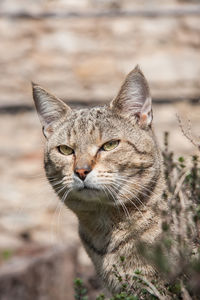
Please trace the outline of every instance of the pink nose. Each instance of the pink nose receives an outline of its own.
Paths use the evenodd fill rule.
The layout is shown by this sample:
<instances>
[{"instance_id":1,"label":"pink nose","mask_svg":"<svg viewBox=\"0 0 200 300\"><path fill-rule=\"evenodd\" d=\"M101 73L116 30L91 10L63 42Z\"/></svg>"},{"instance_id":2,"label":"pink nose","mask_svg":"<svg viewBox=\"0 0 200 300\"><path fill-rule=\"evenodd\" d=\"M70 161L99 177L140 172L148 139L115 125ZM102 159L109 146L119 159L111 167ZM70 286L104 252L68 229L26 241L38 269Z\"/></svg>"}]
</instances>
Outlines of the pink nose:
<instances>
[{"instance_id":1,"label":"pink nose","mask_svg":"<svg viewBox=\"0 0 200 300\"><path fill-rule=\"evenodd\" d=\"M80 179L84 181L86 177L90 172L92 170L91 167L87 167L83 168L76 168L75 171L76 174Z\"/></svg>"}]
</instances>

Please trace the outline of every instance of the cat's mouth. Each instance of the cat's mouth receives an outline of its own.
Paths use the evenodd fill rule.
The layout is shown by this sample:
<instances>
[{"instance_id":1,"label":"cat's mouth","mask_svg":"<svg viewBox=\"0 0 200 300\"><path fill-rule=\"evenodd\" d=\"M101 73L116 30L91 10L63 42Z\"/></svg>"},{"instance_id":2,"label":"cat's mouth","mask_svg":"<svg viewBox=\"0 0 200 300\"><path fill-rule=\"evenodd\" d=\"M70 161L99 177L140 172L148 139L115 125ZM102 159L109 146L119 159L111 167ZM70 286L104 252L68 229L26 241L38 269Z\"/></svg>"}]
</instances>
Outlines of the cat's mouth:
<instances>
[{"instance_id":1,"label":"cat's mouth","mask_svg":"<svg viewBox=\"0 0 200 300\"><path fill-rule=\"evenodd\" d=\"M87 202L89 201L95 202L99 202L100 199L105 197L105 194L104 196L103 191L97 188L84 185L81 187L77 187L72 190L71 194L70 194L73 199L83 200Z\"/></svg>"},{"instance_id":2,"label":"cat's mouth","mask_svg":"<svg viewBox=\"0 0 200 300\"><path fill-rule=\"evenodd\" d=\"M79 179L78 181L75 177L75 179L74 182L73 187L75 190L80 192L83 191L98 191L100 190L100 186L99 185L88 180L83 181Z\"/></svg>"},{"instance_id":3,"label":"cat's mouth","mask_svg":"<svg viewBox=\"0 0 200 300\"><path fill-rule=\"evenodd\" d=\"M97 188L84 185L84 186L81 187L76 190L80 191L99 191L99 189Z\"/></svg>"}]
</instances>

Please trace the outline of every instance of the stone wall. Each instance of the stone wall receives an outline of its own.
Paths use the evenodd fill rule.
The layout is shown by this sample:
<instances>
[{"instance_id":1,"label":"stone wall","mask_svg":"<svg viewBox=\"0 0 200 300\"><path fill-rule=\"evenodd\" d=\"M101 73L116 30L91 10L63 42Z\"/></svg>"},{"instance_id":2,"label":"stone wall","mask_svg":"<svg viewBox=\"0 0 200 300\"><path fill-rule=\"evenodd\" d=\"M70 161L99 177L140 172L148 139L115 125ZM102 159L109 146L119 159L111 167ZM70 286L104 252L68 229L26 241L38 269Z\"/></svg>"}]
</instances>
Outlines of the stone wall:
<instances>
[{"instance_id":1,"label":"stone wall","mask_svg":"<svg viewBox=\"0 0 200 300\"><path fill-rule=\"evenodd\" d=\"M15 105L32 105L30 82L35 81L67 101L85 101L89 102L99 101L106 102L115 95L124 77L136 64L140 64L150 83L153 97L159 99L177 99L199 98L200 78L200 28L199 15L190 15L166 17L162 16L152 17L117 16L122 11L133 11L139 9L163 10L185 7L185 2L171 1L164 5L161 1L130 1L103 1L99 0L83 1L22 1L12 0L0 2L1 17L0 22L0 64L1 68L0 77L0 106ZM8 17L21 12L25 12L36 16L40 13L58 13L57 19L50 16L43 19ZM113 16L95 18L85 16L85 12L97 13L107 11L115 12ZM64 12L68 13L73 12L81 14L79 18L74 16L58 18Z\"/></svg>"},{"instance_id":2,"label":"stone wall","mask_svg":"<svg viewBox=\"0 0 200 300\"><path fill-rule=\"evenodd\" d=\"M0 269L0 299L3 300L46 300L74 300L73 279L75 276L75 258L76 250L66 246L64 247L57 247L50 249L41 249L34 253L34 251L28 255L21 256L16 259L12 259L8 264Z\"/></svg>"}]
</instances>

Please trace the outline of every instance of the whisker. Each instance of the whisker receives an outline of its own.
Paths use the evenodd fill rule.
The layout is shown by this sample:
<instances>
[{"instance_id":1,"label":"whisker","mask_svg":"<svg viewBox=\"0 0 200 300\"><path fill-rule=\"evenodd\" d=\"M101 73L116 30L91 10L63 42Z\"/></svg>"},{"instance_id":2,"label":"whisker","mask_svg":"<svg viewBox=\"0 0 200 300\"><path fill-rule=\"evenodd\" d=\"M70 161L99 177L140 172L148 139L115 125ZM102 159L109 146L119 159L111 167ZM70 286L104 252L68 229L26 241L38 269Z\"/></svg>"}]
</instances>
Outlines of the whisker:
<instances>
[{"instance_id":1,"label":"whisker","mask_svg":"<svg viewBox=\"0 0 200 300\"><path fill-rule=\"evenodd\" d=\"M137 197L134 193L123 186L122 186L119 184L115 182L111 181L110 181L111 183L116 185L119 189L120 186L121 188L122 189L126 192L133 196L133 198L135 198L142 206L146 208L146 207L143 202L138 198L140 197ZM141 193L147 196L148 195L142 192ZM135 189L133 190L137 192L137 190ZM133 188L132 186L131 188Z\"/></svg>"},{"instance_id":2,"label":"whisker","mask_svg":"<svg viewBox=\"0 0 200 300\"><path fill-rule=\"evenodd\" d=\"M54 220L58 210L59 206L61 206L61 203L58 201L54 212L51 220L51 226L50 224L51 230L51 239L53 242L53 233L54 231L53 228L54 223L55 225Z\"/></svg>"},{"instance_id":3,"label":"whisker","mask_svg":"<svg viewBox=\"0 0 200 300\"><path fill-rule=\"evenodd\" d=\"M63 207L63 205L62 205L65 201L68 195L71 190L72 189L67 189L67 185L65 185L58 191L57 192L58 196L62 190L65 189L66 189L66 190L63 195L61 199L61 203L62 202L61 204L59 200L56 207L56 208L52 217L51 226L51 230L52 238L53 240L53 224L57 214L57 219L56 226L57 230L55 232L58 237L58 232L59 224L60 214Z\"/></svg>"},{"instance_id":4,"label":"whisker","mask_svg":"<svg viewBox=\"0 0 200 300\"><path fill-rule=\"evenodd\" d=\"M130 216L129 212L127 208L123 202L122 200L121 202L120 196L119 198L115 190L114 191L114 186L112 189L109 185L109 189L111 189L111 190L117 197L116 198L118 199L121 206L126 216L129 220L131 219Z\"/></svg>"},{"instance_id":5,"label":"whisker","mask_svg":"<svg viewBox=\"0 0 200 300\"><path fill-rule=\"evenodd\" d=\"M105 193L106 191L107 190L109 194L110 194L114 201L116 208L117 206L118 212L119 213L120 213L119 208L117 204L116 200L112 194L111 190L109 190L109 189L106 185L102 184L102 188L103 186ZM108 198L110 197L108 196L107 196Z\"/></svg>"},{"instance_id":6,"label":"whisker","mask_svg":"<svg viewBox=\"0 0 200 300\"><path fill-rule=\"evenodd\" d=\"M141 215L143 217L144 217L142 212L141 211L133 201L127 196L122 193L121 194L121 190L119 193L124 197L132 204L134 205L134 206L138 211ZM115 185L115 187L119 188L118 187L118 186ZM114 182L113 184L115 184Z\"/></svg>"},{"instance_id":7,"label":"whisker","mask_svg":"<svg viewBox=\"0 0 200 300\"><path fill-rule=\"evenodd\" d=\"M105 185L104 184L104 188L106 188L109 194L110 194L114 201L115 205L117 205L116 199L114 197L110 189Z\"/></svg>"},{"instance_id":8,"label":"whisker","mask_svg":"<svg viewBox=\"0 0 200 300\"><path fill-rule=\"evenodd\" d=\"M147 192L151 192L151 190L147 189L145 190L147 190L146 194L144 191L138 190L135 188L131 186L131 190L133 190L133 192L129 190L123 186L120 187L125 190L130 194L132 194L135 199L145 208L146 208L145 204L141 201L139 197L133 193L134 191L139 193L140 194L146 196L144 197L149 197L149 194ZM161 195L156 194L157 197ZM144 188L143 186L140 187Z\"/></svg>"},{"instance_id":9,"label":"whisker","mask_svg":"<svg viewBox=\"0 0 200 300\"><path fill-rule=\"evenodd\" d=\"M60 207L57 217L57 226L56 224L57 228L57 233L58 231L58 230L60 223L61 216L61 212L64 208L64 205L61 205L64 204L65 200L66 200L68 195L71 190L72 189L67 190L67 193L64 194L61 200L62 203L60 206ZM63 187L66 188L66 186Z\"/></svg>"},{"instance_id":10,"label":"whisker","mask_svg":"<svg viewBox=\"0 0 200 300\"><path fill-rule=\"evenodd\" d=\"M137 200L139 203L140 204L145 208L146 208L145 204L140 200L138 196L134 194L135 193L129 190L123 186L121 186L121 190L122 189L126 192L133 196L133 198ZM144 194L146 196L148 195L142 192L140 193ZM135 192L138 192L136 191L138 190L134 189ZM132 186L131 188L133 188Z\"/></svg>"},{"instance_id":11,"label":"whisker","mask_svg":"<svg viewBox=\"0 0 200 300\"><path fill-rule=\"evenodd\" d=\"M63 178L62 180L53 182L52 184L51 182L51 186L55 186L60 184L63 183Z\"/></svg>"},{"instance_id":12,"label":"whisker","mask_svg":"<svg viewBox=\"0 0 200 300\"><path fill-rule=\"evenodd\" d=\"M120 192L121 196L122 194L124 198L125 197L129 202L131 202L141 215L143 217L144 217L141 211L133 201L128 197ZM114 182L112 182L113 188L117 188L120 186ZM137 196L133 194L135 197ZM137 200L139 200L138 197ZM124 204L123 202L123 205L126 205ZM127 207L125 206L126 208L127 210ZM127 192L129 192L128 190Z\"/></svg>"},{"instance_id":13,"label":"whisker","mask_svg":"<svg viewBox=\"0 0 200 300\"><path fill-rule=\"evenodd\" d=\"M160 195L152 191L143 185L139 183L135 180L133 178L131 179L122 178L121 174L120 176L118 176L117 180L118 178L118 180L126 182L127 184L129 183L133 183L137 185L143 189L144 189L149 192L150 192L156 196L160 196ZM156 183L157 182L156 180L152 180L152 182Z\"/></svg>"}]
</instances>

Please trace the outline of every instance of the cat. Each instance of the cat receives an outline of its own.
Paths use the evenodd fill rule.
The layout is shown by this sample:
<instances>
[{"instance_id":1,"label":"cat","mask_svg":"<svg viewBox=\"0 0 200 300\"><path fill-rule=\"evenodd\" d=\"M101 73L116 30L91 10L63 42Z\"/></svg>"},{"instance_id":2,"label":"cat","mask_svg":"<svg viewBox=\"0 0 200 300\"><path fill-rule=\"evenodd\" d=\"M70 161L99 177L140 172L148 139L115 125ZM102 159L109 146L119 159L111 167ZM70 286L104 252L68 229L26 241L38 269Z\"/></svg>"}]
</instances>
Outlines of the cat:
<instances>
[{"instance_id":1,"label":"cat","mask_svg":"<svg viewBox=\"0 0 200 300\"><path fill-rule=\"evenodd\" d=\"M149 263L140 255L137 245L138 240L151 244L157 240L161 233L161 211L166 208L166 204L162 198L162 194L165 186L163 176L163 166L160 151L155 138L152 127L152 103L148 83L140 69L137 65L127 76L116 97L107 106L73 110L65 103L48 92L38 85L33 83L33 97L38 114L43 127L43 131L46 141L44 160L46 175L53 188L63 203L77 215L79 223L79 234L83 244L96 269L97 273L103 281L106 287L113 293L120 292L120 284L113 272L113 265L118 263L120 257L125 257L126 272L132 274L136 269L141 271L146 278L152 278L156 273L154 266Z\"/></svg>"}]
</instances>

